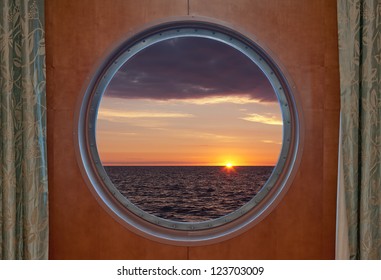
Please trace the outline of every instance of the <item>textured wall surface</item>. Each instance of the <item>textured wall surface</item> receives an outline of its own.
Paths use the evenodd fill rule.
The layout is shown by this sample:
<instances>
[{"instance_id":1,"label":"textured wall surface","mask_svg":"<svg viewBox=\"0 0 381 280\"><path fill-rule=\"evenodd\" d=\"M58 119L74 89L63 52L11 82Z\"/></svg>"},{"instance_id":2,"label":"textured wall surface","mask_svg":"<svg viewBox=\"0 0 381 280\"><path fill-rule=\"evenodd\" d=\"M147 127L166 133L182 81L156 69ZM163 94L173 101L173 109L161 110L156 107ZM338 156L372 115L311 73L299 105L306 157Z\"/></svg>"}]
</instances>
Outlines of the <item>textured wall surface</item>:
<instances>
[{"instance_id":1,"label":"textured wall surface","mask_svg":"<svg viewBox=\"0 0 381 280\"><path fill-rule=\"evenodd\" d=\"M126 0L82 0L56 0L46 2L46 33L49 173L50 209L50 259L305 259L334 259L337 154L339 118L339 83L337 45L336 0L271 0L267 1L255 0L144 0L140 1ZM241 235L213 245L193 247L172 246L149 240L137 235L115 221L97 202L83 179L76 161L73 132L74 124L73 116L79 97L88 78L100 60L112 47L129 33L153 21L173 16L184 16L189 15L216 19L255 35L259 42L268 47L277 57L295 83L303 108L305 128L304 150L299 169L289 190L277 207L261 222Z\"/></svg>"}]
</instances>

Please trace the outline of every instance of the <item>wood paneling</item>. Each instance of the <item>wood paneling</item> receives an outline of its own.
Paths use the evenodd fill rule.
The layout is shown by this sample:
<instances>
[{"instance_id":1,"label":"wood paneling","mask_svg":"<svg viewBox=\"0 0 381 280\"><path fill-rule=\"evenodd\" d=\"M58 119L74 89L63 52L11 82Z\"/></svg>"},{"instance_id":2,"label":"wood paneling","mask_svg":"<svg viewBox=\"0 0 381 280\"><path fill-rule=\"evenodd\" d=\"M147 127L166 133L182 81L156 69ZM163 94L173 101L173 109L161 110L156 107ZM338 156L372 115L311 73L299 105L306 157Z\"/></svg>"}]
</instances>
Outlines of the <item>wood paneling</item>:
<instances>
[{"instance_id":1,"label":"wood paneling","mask_svg":"<svg viewBox=\"0 0 381 280\"><path fill-rule=\"evenodd\" d=\"M148 240L130 232L117 222L99 205L83 180L75 159L73 131L73 114L83 87L99 61L111 48L132 31L152 21L162 18L187 14L187 1L173 0L139 0L114 0L110 1L98 0L56 0L46 2L46 31L47 77L49 177L50 207L50 259L57 259L174 259L187 259L187 248L165 245Z\"/></svg>"},{"instance_id":2,"label":"wood paneling","mask_svg":"<svg viewBox=\"0 0 381 280\"><path fill-rule=\"evenodd\" d=\"M280 0L260 1L242 0L228 1L212 0L208 1L191 0L190 14L199 16L215 18L229 23L255 35L258 41L264 45L278 57L278 61L283 65L295 83L303 109L305 129L304 151L299 170L290 189L280 204L266 219L246 233L229 241L207 247L190 248L189 256L194 259L213 258L243 258L310 259L334 259L335 215L339 107L339 85L337 47L336 9L335 1L312 1ZM264 236L257 236L261 232L265 232Z\"/></svg>"},{"instance_id":3,"label":"wood paneling","mask_svg":"<svg viewBox=\"0 0 381 280\"><path fill-rule=\"evenodd\" d=\"M174 16L184 16L188 14L188 0L145 0L141 1L127 0L56 0L46 2L46 28L49 174L50 204L50 258L55 259L275 259L334 259L336 184L339 111L339 86L336 19L336 0L268 0L189 0L189 15L213 18L252 34L276 56L294 82L303 108L305 129L304 140L304 151L299 169L289 190L275 210L262 221L244 233L229 240L208 246L188 247L166 245L143 238L128 230L113 219L97 202L84 182L75 159L73 131L73 113L82 89L93 70L107 51L131 32L154 20Z\"/></svg>"}]
</instances>

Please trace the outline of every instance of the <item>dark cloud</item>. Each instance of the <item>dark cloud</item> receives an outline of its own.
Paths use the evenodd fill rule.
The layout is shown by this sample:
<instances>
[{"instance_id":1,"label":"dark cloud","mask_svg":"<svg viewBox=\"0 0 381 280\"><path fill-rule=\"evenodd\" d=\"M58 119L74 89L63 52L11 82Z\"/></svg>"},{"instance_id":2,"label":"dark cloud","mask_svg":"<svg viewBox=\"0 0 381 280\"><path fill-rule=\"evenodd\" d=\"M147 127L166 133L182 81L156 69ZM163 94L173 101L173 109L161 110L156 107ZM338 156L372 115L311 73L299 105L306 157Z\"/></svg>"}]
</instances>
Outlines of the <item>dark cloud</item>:
<instances>
[{"instance_id":1,"label":"dark cloud","mask_svg":"<svg viewBox=\"0 0 381 280\"><path fill-rule=\"evenodd\" d=\"M192 37L186 37L167 40L156 44L141 51L123 65L113 78L106 92L108 97L154 99L164 100L173 99L199 98L233 94L248 94L254 99L259 99L263 101L275 101L276 97L268 80L258 67L240 52L225 44L211 39Z\"/></svg>"}]
</instances>

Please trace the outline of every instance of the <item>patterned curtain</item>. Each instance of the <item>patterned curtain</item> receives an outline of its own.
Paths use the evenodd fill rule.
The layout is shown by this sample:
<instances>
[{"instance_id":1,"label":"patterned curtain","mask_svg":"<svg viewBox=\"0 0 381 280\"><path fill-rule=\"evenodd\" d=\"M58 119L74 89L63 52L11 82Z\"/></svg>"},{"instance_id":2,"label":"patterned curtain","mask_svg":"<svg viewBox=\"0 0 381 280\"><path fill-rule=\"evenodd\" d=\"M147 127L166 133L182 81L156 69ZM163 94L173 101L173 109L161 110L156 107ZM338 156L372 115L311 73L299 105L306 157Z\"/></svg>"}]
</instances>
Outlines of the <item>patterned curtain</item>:
<instances>
[{"instance_id":1,"label":"patterned curtain","mask_svg":"<svg viewBox=\"0 0 381 280\"><path fill-rule=\"evenodd\" d=\"M339 179L338 236L337 258L364 259L381 259L381 33L381 0L338 0L338 16L341 98L341 126Z\"/></svg>"},{"instance_id":2,"label":"patterned curtain","mask_svg":"<svg viewBox=\"0 0 381 280\"><path fill-rule=\"evenodd\" d=\"M0 0L0 137L1 141L0 152L0 259L46 259L48 255L48 202L47 179L46 146L45 66L44 17L44 5L43 0Z\"/></svg>"}]
</instances>

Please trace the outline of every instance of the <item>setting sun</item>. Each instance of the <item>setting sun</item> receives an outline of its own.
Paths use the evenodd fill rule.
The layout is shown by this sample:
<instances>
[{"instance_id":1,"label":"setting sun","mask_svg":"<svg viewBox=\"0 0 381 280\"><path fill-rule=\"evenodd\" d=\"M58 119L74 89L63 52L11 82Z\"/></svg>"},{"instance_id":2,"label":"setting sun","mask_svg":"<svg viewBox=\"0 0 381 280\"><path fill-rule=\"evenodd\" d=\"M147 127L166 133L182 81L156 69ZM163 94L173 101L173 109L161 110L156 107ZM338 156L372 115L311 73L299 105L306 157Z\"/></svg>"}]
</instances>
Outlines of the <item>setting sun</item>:
<instances>
[{"instance_id":1,"label":"setting sun","mask_svg":"<svg viewBox=\"0 0 381 280\"><path fill-rule=\"evenodd\" d=\"M279 156L283 135L282 116L276 93L264 72L244 54L238 52L228 44L204 38L187 36L162 41L152 44L124 63L110 81L100 101L97 117L96 135L97 149L103 165L112 166L220 166L232 172L242 166L274 166ZM212 78L207 75L210 71L214 73ZM227 70L234 66L233 73ZM232 59L220 59L227 57Z\"/></svg>"},{"instance_id":2,"label":"setting sun","mask_svg":"<svg viewBox=\"0 0 381 280\"><path fill-rule=\"evenodd\" d=\"M235 172L235 167L233 163L231 162L227 162L225 165L224 169L225 171L230 173L231 172Z\"/></svg>"},{"instance_id":3,"label":"setting sun","mask_svg":"<svg viewBox=\"0 0 381 280\"><path fill-rule=\"evenodd\" d=\"M233 164L229 162L227 163L226 164L226 168L232 168L233 166Z\"/></svg>"}]
</instances>

